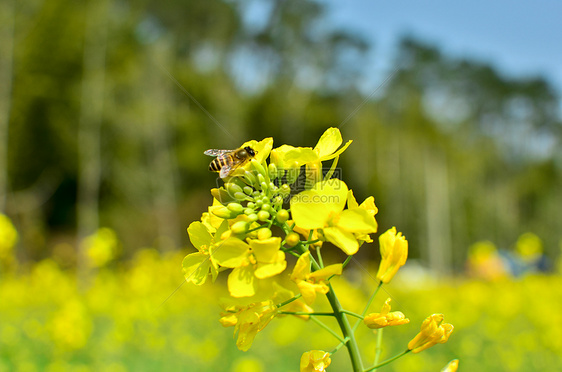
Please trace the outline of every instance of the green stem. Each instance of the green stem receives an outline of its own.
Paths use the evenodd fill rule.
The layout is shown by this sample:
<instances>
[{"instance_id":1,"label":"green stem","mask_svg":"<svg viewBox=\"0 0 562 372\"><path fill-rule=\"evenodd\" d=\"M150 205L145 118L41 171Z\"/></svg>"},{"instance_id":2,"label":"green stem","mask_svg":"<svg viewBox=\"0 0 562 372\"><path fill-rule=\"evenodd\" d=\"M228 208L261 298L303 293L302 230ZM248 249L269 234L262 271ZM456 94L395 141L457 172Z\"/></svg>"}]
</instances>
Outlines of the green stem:
<instances>
[{"instance_id":1,"label":"green stem","mask_svg":"<svg viewBox=\"0 0 562 372\"><path fill-rule=\"evenodd\" d=\"M319 265L320 265L323 269L324 265L321 253L321 249L319 246L316 250L318 258Z\"/></svg>"},{"instance_id":2,"label":"green stem","mask_svg":"<svg viewBox=\"0 0 562 372\"><path fill-rule=\"evenodd\" d=\"M359 321L363 319L364 318L364 314L363 316L358 314L351 311L345 310L343 310L340 312L350 315L359 319Z\"/></svg>"},{"instance_id":3,"label":"green stem","mask_svg":"<svg viewBox=\"0 0 562 372\"><path fill-rule=\"evenodd\" d=\"M290 299L283 302L277 305L276 304L277 308L280 308L296 300L302 296L302 294L298 293L300 294L296 295Z\"/></svg>"},{"instance_id":4,"label":"green stem","mask_svg":"<svg viewBox=\"0 0 562 372\"><path fill-rule=\"evenodd\" d=\"M354 334L354 333L342 307L332 286L331 283L328 283L329 290L326 296L331 306L339 326L345 339L348 339L346 346L351 360L353 372L359 372L363 371L363 367L359 350ZM320 269L319 265L311 255L311 264L315 271Z\"/></svg>"},{"instance_id":5,"label":"green stem","mask_svg":"<svg viewBox=\"0 0 562 372\"><path fill-rule=\"evenodd\" d=\"M348 256L344 262L343 261L342 268L343 268L347 267L346 266L352 258L354 256Z\"/></svg>"},{"instance_id":6,"label":"green stem","mask_svg":"<svg viewBox=\"0 0 562 372\"><path fill-rule=\"evenodd\" d=\"M363 368L358 346L350 324L333 289L332 285L328 283L329 291L326 295L331 306L334 312L334 314L344 337L349 339L346 345L351 360L352 366L354 372L361 372Z\"/></svg>"},{"instance_id":7,"label":"green stem","mask_svg":"<svg viewBox=\"0 0 562 372\"><path fill-rule=\"evenodd\" d=\"M301 312L283 311L279 311L278 314L287 315L296 315L303 316L301 315L312 316L334 316L334 313L330 312Z\"/></svg>"},{"instance_id":8,"label":"green stem","mask_svg":"<svg viewBox=\"0 0 562 372\"><path fill-rule=\"evenodd\" d=\"M385 360L385 361L366 370L363 372L370 372L375 370L392 362L407 354L407 353L411 351L411 350L408 349L403 352L389 359Z\"/></svg>"},{"instance_id":9,"label":"green stem","mask_svg":"<svg viewBox=\"0 0 562 372\"><path fill-rule=\"evenodd\" d=\"M321 327L324 329L332 335L339 341L340 341L340 345L345 344L347 341L344 339L329 327L318 319L315 317L313 316L309 319L311 319Z\"/></svg>"},{"instance_id":10,"label":"green stem","mask_svg":"<svg viewBox=\"0 0 562 372\"><path fill-rule=\"evenodd\" d=\"M362 313L362 318L364 318L371 304L378 292L381 287L382 287L383 283L382 281L381 281L369 299ZM361 321L359 319L354 325L353 327L353 331L355 331L358 327Z\"/></svg>"},{"instance_id":11,"label":"green stem","mask_svg":"<svg viewBox=\"0 0 562 372\"><path fill-rule=\"evenodd\" d=\"M382 342L383 332L384 328L381 328L377 330L377 340L375 350L375 356L374 365L378 365L380 358L380 357L382 350ZM374 372L376 370L375 368Z\"/></svg>"},{"instance_id":12,"label":"green stem","mask_svg":"<svg viewBox=\"0 0 562 372\"><path fill-rule=\"evenodd\" d=\"M347 343L349 339L347 338L346 338L331 351L329 352L330 354L331 355L335 353L343 346Z\"/></svg>"}]
</instances>

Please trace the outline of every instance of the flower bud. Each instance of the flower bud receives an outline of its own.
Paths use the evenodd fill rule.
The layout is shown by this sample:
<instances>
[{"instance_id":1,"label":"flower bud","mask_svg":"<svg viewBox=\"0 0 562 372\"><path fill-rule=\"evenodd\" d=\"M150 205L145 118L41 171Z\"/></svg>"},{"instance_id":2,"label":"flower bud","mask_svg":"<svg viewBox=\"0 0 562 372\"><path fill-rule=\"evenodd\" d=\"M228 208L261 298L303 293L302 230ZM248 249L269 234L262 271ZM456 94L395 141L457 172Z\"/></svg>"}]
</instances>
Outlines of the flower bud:
<instances>
[{"instance_id":1,"label":"flower bud","mask_svg":"<svg viewBox=\"0 0 562 372\"><path fill-rule=\"evenodd\" d=\"M253 167L258 173L258 175L260 174L265 175L266 173L264 168L257 160L253 159L251 160L251 164Z\"/></svg>"},{"instance_id":2,"label":"flower bud","mask_svg":"<svg viewBox=\"0 0 562 372\"><path fill-rule=\"evenodd\" d=\"M291 189L289 185L287 184L283 184L280 188L280 192L283 197L288 197L286 196L290 195Z\"/></svg>"},{"instance_id":3,"label":"flower bud","mask_svg":"<svg viewBox=\"0 0 562 372\"><path fill-rule=\"evenodd\" d=\"M274 163L270 163L268 167L268 170L269 178L272 180L276 179L278 175L278 173L276 165Z\"/></svg>"},{"instance_id":4,"label":"flower bud","mask_svg":"<svg viewBox=\"0 0 562 372\"><path fill-rule=\"evenodd\" d=\"M231 232L238 235L243 234L246 232L248 225L249 224L245 221L236 221L230 228Z\"/></svg>"},{"instance_id":5,"label":"flower bud","mask_svg":"<svg viewBox=\"0 0 562 372\"><path fill-rule=\"evenodd\" d=\"M223 206L213 206L209 208L210 212L219 218L228 219L232 218L232 213L227 207Z\"/></svg>"},{"instance_id":6,"label":"flower bud","mask_svg":"<svg viewBox=\"0 0 562 372\"><path fill-rule=\"evenodd\" d=\"M251 196L254 190L253 188L249 186L245 186L243 189L243 192L248 195Z\"/></svg>"},{"instance_id":7,"label":"flower bud","mask_svg":"<svg viewBox=\"0 0 562 372\"><path fill-rule=\"evenodd\" d=\"M276 218L278 222L282 223L286 222L289 218L289 214L287 210L283 209L282 209L277 212Z\"/></svg>"},{"instance_id":8,"label":"flower bud","mask_svg":"<svg viewBox=\"0 0 562 372\"><path fill-rule=\"evenodd\" d=\"M246 195L242 192L235 192L233 195L235 199L239 200L241 201L246 200Z\"/></svg>"},{"instance_id":9,"label":"flower bud","mask_svg":"<svg viewBox=\"0 0 562 372\"><path fill-rule=\"evenodd\" d=\"M258 219L263 222L264 221L268 220L270 216L269 212L262 210L259 212L258 213Z\"/></svg>"},{"instance_id":10,"label":"flower bud","mask_svg":"<svg viewBox=\"0 0 562 372\"><path fill-rule=\"evenodd\" d=\"M292 232L288 234L285 239L285 245L287 245L289 247L293 247L299 243L300 241L300 237L297 233L293 232Z\"/></svg>"},{"instance_id":11,"label":"flower bud","mask_svg":"<svg viewBox=\"0 0 562 372\"><path fill-rule=\"evenodd\" d=\"M256 179L252 172L246 171L245 170L244 177L246 180L250 185L254 185L256 183Z\"/></svg>"},{"instance_id":12,"label":"flower bud","mask_svg":"<svg viewBox=\"0 0 562 372\"><path fill-rule=\"evenodd\" d=\"M234 183L230 182L225 184L225 187L229 194L234 196L237 192L242 193L243 191L241 187Z\"/></svg>"},{"instance_id":13,"label":"flower bud","mask_svg":"<svg viewBox=\"0 0 562 372\"><path fill-rule=\"evenodd\" d=\"M231 211L236 214L239 214L243 212L244 211L244 207L241 204L237 203L229 203L227 206L227 208Z\"/></svg>"},{"instance_id":14,"label":"flower bud","mask_svg":"<svg viewBox=\"0 0 562 372\"><path fill-rule=\"evenodd\" d=\"M264 240L270 238L272 235L272 233L270 229L268 228L262 228L258 230L257 231L257 238L260 240Z\"/></svg>"}]
</instances>

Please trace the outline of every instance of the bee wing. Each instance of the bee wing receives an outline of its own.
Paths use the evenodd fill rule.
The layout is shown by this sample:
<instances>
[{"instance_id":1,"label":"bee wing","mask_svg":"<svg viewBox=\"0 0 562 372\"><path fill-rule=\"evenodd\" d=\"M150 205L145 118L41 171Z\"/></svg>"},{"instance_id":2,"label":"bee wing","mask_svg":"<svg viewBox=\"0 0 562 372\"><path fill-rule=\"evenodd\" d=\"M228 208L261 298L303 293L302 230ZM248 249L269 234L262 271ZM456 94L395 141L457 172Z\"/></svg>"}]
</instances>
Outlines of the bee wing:
<instances>
[{"instance_id":1,"label":"bee wing","mask_svg":"<svg viewBox=\"0 0 562 372\"><path fill-rule=\"evenodd\" d=\"M218 156L223 155L234 151L236 150L231 150L213 149L209 149L204 152L205 155L214 156Z\"/></svg>"},{"instance_id":2,"label":"bee wing","mask_svg":"<svg viewBox=\"0 0 562 372\"><path fill-rule=\"evenodd\" d=\"M222 166L220 171L219 176L220 178L224 178L228 176L231 171L235 168L236 164L232 163L230 164L226 164Z\"/></svg>"}]
</instances>

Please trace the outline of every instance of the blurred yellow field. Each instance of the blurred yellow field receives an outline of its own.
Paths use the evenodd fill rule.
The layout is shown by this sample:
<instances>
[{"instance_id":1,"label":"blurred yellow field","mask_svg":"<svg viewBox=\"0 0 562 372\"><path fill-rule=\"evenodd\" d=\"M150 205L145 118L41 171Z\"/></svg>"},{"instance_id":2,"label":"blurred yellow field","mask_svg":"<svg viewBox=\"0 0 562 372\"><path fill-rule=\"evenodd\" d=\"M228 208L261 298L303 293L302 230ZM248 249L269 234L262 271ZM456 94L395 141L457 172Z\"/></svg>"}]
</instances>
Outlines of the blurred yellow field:
<instances>
[{"instance_id":1,"label":"blurred yellow field","mask_svg":"<svg viewBox=\"0 0 562 372\"><path fill-rule=\"evenodd\" d=\"M223 328L218 321L221 310L214 301L223 294L215 292L218 286L205 285L201 287L185 284L173 293L183 281L180 269L183 252L161 257L154 249L139 251L132 261L113 268L102 268L83 285L78 286L74 272L61 270L53 260L47 259L29 267L18 267L15 273L3 272L0 282L0 371L153 371L172 370L195 371L296 371L301 353L311 348L333 347L337 341L313 323L287 317L274 319L266 329L258 334L249 352L238 351L232 336L232 328ZM444 313L447 321L455 324L455 330L448 343L436 346L420 354L408 355L380 371L438 371L451 359L460 357L462 371L552 371L559 368L562 351L562 295L562 278L557 275L537 275L489 282L456 278L435 282L426 282L405 289L399 282L386 288L393 301L393 307L405 313L411 320L410 324L385 330L383 358L403 350L408 341L418 332L420 323L428 314L438 311ZM356 276L352 285L341 278L334 282L343 304L352 310L365 304L365 293L376 285L366 274L360 287ZM372 361L376 338L374 332L363 327L358 336L365 361ZM338 351L329 370L345 371L349 364L347 353ZM379 308L386 293L375 299L374 308Z\"/></svg>"}]
</instances>

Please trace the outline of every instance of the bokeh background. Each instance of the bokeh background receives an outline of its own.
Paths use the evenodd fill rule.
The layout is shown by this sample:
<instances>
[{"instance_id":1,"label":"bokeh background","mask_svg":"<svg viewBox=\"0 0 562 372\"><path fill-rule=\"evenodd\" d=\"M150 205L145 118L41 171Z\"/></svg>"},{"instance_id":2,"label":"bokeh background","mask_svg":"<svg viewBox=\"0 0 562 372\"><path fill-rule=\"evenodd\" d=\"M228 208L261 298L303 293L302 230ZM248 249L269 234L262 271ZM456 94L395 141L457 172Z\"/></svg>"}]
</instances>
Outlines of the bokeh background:
<instances>
[{"instance_id":1,"label":"bokeh background","mask_svg":"<svg viewBox=\"0 0 562 372\"><path fill-rule=\"evenodd\" d=\"M220 286L197 288L182 284L181 259L193 250L184 229L207 209L217 177L206 170L210 159L202 154L207 148L236 148L246 140L273 137L276 145L313 146L327 127L337 126L353 143L340 159L343 178L359 199L375 195L381 232L394 225L410 240L410 260L387 290L412 324L385 332L384 357L402 351L425 317L439 311L457 328L448 343L402 359L380 371L437 371L451 359L460 358L462 371L539 371L560 369L562 354L562 262L562 200L561 49L557 46L562 6L551 1L535 7L503 1L454 5L444 1L327 1L289 0L129 1L5 0L0 3L0 297L0 371L295 371L301 353L312 348L333 348L334 342L312 324L290 319L276 320L261 333L249 353L236 350L231 328L223 329L218 322ZM379 259L377 242L362 248L346 276L335 284L346 294L342 301L355 311L376 285L371 276ZM373 357L375 336L366 330L360 335L366 359ZM335 354L333 371L345 371L348 365L346 352ZM378 308L386 298L384 294L372 305Z\"/></svg>"}]
</instances>

